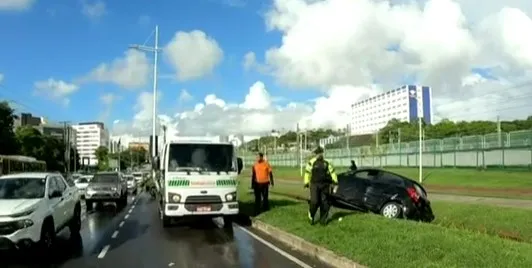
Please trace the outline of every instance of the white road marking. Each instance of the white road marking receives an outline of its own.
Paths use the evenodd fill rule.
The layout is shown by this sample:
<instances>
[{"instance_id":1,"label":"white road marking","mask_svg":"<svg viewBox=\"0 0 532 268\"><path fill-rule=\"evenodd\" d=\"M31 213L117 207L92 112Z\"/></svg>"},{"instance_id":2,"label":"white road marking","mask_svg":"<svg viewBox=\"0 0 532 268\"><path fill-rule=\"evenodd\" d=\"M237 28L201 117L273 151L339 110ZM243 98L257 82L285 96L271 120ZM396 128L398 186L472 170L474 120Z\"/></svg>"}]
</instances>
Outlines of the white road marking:
<instances>
[{"instance_id":1,"label":"white road marking","mask_svg":"<svg viewBox=\"0 0 532 268\"><path fill-rule=\"evenodd\" d=\"M119 225L119 228L124 227L122 226L126 223L123 221L121 221Z\"/></svg>"},{"instance_id":2,"label":"white road marking","mask_svg":"<svg viewBox=\"0 0 532 268\"><path fill-rule=\"evenodd\" d=\"M118 235L118 233L120 232L116 231L112 234L112 238L115 239Z\"/></svg>"},{"instance_id":3,"label":"white road marking","mask_svg":"<svg viewBox=\"0 0 532 268\"><path fill-rule=\"evenodd\" d=\"M258 241L270 248L289 260L303 268L311 268L313 267L300 260L294 256L286 252L267 241L253 233L246 229L240 226L234 225L236 227L240 229Z\"/></svg>"},{"instance_id":4,"label":"white road marking","mask_svg":"<svg viewBox=\"0 0 532 268\"><path fill-rule=\"evenodd\" d=\"M99 254L98 257L100 259L104 258L106 254L110 248L110 245L106 245Z\"/></svg>"},{"instance_id":5,"label":"white road marking","mask_svg":"<svg viewBox=\"0 0 532 268\"><path fill-rule=\"evenodd\" d=\"M129 214L127 214L126 216L125 214L125 219L128 219L129 218Z\"/></svg>"},{"instance_id":6,"label":"white road marking","mask_svg":"<svg viewBox=\"0 0 532 268\"><path fill-rule=\"evenodd\" d=\"M131 208L128 212L128 214L132 213L133 209Z\"/></svg>"},{"instance_id":7,"label":"white road marking","mask_svg":"<svg viewBox=\"0 0 532 268\"><path fill-rule=\"evenodd\" d=\"M135 204L134 203L131 207L133 210L135 208Z\"/></svg>"}]
</instances>

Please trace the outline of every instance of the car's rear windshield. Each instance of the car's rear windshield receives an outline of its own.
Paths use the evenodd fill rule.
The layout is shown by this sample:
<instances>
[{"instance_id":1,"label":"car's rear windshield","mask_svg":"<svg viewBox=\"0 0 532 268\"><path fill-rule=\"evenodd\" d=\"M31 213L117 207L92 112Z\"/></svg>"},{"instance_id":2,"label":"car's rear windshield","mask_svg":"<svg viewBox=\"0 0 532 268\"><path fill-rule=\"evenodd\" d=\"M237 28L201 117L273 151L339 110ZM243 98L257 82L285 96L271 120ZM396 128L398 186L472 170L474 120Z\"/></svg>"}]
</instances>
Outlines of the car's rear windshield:
<instances>
[{"instance_id":1,"label":"car's rear windshield","mask_svg":"<svg viewBox=\"0 0 532 268\"><path fill-rule=\"evenodd\" d=\"M79 178L77 181L77 183L88 183L88 180L85 178Z\"/></svg>"},{"instance_id":2,"label":"car's rear windshield","mask_svg":"<svg viewBox=\"0 0 532 268\"><path fill-rule=\"evenodd\" d=\"M135 177L142 177L142 173L133 173L132 175Z\"/></svg>"},{"instance_id":3,"label":"car's rear windshield","mask_svg":"<svg viewBox=\"0 0 532 268\"><path fill-rule=\"evenodd\" d=\"M118 175L116 174L97 174L92 178L91 183L116 183L119 179Z\"/></svg>"},{"instance_id":4,"label":"car's rear windshield","mask_svg":"<svg viewBox=\"0 0 532 268\"><path fill-rule=\"evenodd\" d=\"M136 179L134 177L130 176L128 176L127 179L129 181L133 181Z\"/></svg>"}]
</instances>

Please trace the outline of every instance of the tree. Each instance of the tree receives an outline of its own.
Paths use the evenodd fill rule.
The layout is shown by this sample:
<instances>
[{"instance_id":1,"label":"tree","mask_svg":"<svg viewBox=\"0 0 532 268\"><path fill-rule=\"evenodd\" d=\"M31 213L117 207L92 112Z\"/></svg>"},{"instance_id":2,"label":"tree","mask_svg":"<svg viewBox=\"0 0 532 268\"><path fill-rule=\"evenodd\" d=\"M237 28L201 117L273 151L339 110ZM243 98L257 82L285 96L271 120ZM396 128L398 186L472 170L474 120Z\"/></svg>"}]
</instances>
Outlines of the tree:
<instances>
[{"instance_id":1,"label":"tree","mask_svg":"<svg viewBox=\"0 0 532 268\"><path fill-rule=\"evenodd\" d=\"M147 162L148 158L147 157L148 153L144 148L140 147L141 148L129 148L125 150L120 152L120 168L122 169L126 169L129 167L136 167L141 165ZM114 153L109 155L109 159L110 158L118 160L118 153Z\"/></svg>"},{"instance_id":2,"label":"tree","mask_svg":"<svg viewBox=\"0 0 532 268\"><path fill-rule=\"evenodd\" d=\"M26 156L31 156L36 158L40 158L44 154L43 150L45 140L42 134L36 129L30 126L22 126L17 128L15 132L15 136L18 142L19 146L19 153Z\"/></svg>"},{"instance_id":3,"label":"tree","mask_svg":"<svg viewBox=\"0 0 532 268\"><path fill-rule=\"evenodd\" d=\"M98 169L101 170L107 170L109 166L109 152L107 147L103 146L99 146L94 152L96 157L98 161Z\"/></svg>"},{"instance_id":4,"label":"tree","mask_svg":"<svg viewBox=\"0 0 532 268\"><path fill-rule=\"evenodd\" d=\"M16 154L18 151L18 144L15 137L14 130L14 121L16 118L14 111L10 106L8 102L2 101L0 104L0 154L8 155L11 154Z\"/></svg>"}]
</instances>

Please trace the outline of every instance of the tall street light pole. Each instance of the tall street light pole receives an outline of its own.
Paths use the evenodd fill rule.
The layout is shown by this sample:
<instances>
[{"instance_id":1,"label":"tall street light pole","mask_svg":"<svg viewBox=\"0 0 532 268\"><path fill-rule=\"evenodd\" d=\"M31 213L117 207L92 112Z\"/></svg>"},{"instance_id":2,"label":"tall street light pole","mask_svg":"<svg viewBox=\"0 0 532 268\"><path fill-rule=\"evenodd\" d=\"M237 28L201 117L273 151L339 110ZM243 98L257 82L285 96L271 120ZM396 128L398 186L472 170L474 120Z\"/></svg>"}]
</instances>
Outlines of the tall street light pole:
<instances>
[{"instance_id":1,"label":"tall street light pole","mask_svg":"<svg viewBox=\"0 0 532 268\"><path fill-rule=\"evenodd\" d=\"M158 55L161 50L158 45L158 41L159 35L158 25L156 25L155 30L155 43L154 47L151 47L143 45L130 45L130 48L148 52L153 52L154 54L153 80L153 94L152 127L152 157L155 157L157 155L156 150L157 147L155 142L157 117L156 113L157 95L157 75ZM155 178L155 171L153 168L152 173L154 180Z\"/></svg>"}]
</instances>

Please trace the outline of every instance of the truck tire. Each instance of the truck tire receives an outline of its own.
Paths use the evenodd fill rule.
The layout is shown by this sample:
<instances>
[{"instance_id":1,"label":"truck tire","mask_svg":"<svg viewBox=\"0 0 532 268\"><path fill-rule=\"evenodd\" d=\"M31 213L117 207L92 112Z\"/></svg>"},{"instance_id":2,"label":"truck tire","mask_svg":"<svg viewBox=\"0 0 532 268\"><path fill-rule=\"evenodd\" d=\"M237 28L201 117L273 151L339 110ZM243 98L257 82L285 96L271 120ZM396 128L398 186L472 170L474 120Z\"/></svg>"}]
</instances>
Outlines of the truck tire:
<instances>
[{"instance_id":1,"label":"truck tire","mask_svg":"<svg viewBox=\"0 0 532 268\"><path fill-rule=\"evenodd\" d=\"M85 200L86 206L86 211L92 211L94 208L94 202L89 200Z\"/></svg>"},{"instance_id":2,"label":"truck tire","mask_svg":"<svg viewBox=\"0 0 532 268\"><path fill-rule=\"evenodd\" d=\"M223 224L224 229L232 229L232 225L234 220L234 216L229 216L229 215L227 216L223 216L223 218L224 226Z\"/></svg>"},{"instance_id":3,"label":"truck tire","mask_svg":"<svg viewBox=\"0 0 532 268\"><path fill-rule=\"evenodd\" d=\"M167 215L162 214L161 219L163 228L169 228L171 224L171 220L170 217L166 216Z\"/></svg>"},{"instance_id":4,"label":"truck tire","mask_svg":"<svg viewBox=\"0 0 532 268\"><path fill-rule=\"evenodd\" d=\"M73 216L69 223L69 229L72 237L73 234L79 233L79 232L81 228L81 207L79 203L77 204L76 204L74 209Z\"/></svg>"}]
</instances>

